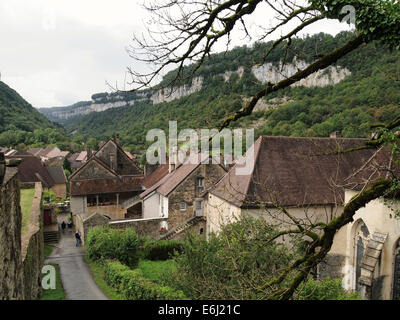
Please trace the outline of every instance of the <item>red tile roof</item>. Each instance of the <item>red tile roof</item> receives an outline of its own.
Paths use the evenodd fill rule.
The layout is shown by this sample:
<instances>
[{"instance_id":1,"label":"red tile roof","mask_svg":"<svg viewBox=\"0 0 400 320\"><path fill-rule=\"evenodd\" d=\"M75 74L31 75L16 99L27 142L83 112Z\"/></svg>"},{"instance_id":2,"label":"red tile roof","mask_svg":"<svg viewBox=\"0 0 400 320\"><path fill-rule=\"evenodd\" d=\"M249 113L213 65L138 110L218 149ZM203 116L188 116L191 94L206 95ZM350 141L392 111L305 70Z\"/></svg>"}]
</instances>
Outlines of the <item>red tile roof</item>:
<instances>
[{"instance_id":1,"label":"red tile roof","mask_svg":"<svg viewBox=\"0 0 400 320\"><path fill-rule=\"evenodd\" d=\"M168 174L169 170L169 164L167 163L159 166L150 174L144 178L143 182L143 186L147 189L151 187L158 182L164 177Z\"/></svg>"},{"instance_id":2,"label":"red tile roof","mask_svg":"<svg viewBox=\"0 0 400 320\"><path fill-rule=\"evenodd\" d=\"M198 158L192 154L195 158L187 158L185 162L173 171L165 176L151 187L146 190L140 194L141 199L145 197L154 191L158 190L156 191L164 196L166 196L171 192L183 181L202 163L209 160L209 156L206 154L199 154Z\"/></svg>"}]
</instances>

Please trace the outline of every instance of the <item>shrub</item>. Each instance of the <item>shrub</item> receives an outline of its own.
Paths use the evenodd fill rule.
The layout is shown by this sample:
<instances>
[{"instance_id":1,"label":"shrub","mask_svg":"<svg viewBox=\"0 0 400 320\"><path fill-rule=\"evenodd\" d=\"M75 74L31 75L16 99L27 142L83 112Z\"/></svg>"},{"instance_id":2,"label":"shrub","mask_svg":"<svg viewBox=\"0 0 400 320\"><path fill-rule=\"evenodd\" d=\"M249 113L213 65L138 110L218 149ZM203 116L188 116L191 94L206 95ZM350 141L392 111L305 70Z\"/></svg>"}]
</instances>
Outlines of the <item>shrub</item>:
<instances>
[{"instance_id":1,"label":"shrub","mask_svg":"<svg viewBox=\"0 0 400 320\"><path fill-rule=\"evenodd\" d=\"M211 234L207 242L203 237L188 234L183 244L183 253L173 258L176 262L176 272L172 271L168 279L163 279L167 285L183 291L188 298L193 299L222 300L231 299L263 299L275 290L279 289L278 286L262 288L264 284L269 282L295 260L299 254L301 243L293 242L292 250L288 250L285 244L275 241L270 241L278 232L276 228L268 224L264 218L256 219L244 215L240 221L224 226L219 234Z\"/></svg>"},{"instance_id":2,"label":"shrub","mask_svg":"<svg viewBox=\"0 0 400 320\"><path fill-rule=\"evenodd\" d=\"M126 299L133 300L177 300L186 299L182 291L176 290L166 286L162 286L144 277L140 269L132 270L122 264L118 261L105 260L105 279L107 283L118 290Z\"/></svg>"},{"instance_id":3,"label":"shrub","mask_svg":"<svg viewBox=\"0 0 400 320\"><path fill-rule=\"evenodd\" d=\"M131 267L135 267L138 262L138 253L139 237L133 229L120 230L111 228L107 226L105 227L99 227L91 229L88 234L87 241L87 249L86 253L88 258L93 261L105 259L116 259Z\"/></svg>"},{"instance_id":4,"label":"shrub","mask_svg":"<svg viewBox=\"0 0 400 320\"><path fill-rule=\"evenodd\" d=\"M151 241L151 240L145 242L143 246L144 259L153 260L166 260L170 259L172 255L177 252L177 253L181 253L183 249L183 242L176 240L171 240Z\"/></svg>"},{"instance_id":5,"label":"shrub","mask_svg":"<svg viewBox=\"0 0 400 320\"><path fill-rule=\"evenodd\" d=\"M297 293L298 296L297 299L302 300L360 300L362 299L359 294L355 291L351 292L347 292L343 289L342 284L342 280L339 278L333 279L327 278L320 280L308 279L304 286L300 286L300 288Z\"/></svg>"}]
</instances>

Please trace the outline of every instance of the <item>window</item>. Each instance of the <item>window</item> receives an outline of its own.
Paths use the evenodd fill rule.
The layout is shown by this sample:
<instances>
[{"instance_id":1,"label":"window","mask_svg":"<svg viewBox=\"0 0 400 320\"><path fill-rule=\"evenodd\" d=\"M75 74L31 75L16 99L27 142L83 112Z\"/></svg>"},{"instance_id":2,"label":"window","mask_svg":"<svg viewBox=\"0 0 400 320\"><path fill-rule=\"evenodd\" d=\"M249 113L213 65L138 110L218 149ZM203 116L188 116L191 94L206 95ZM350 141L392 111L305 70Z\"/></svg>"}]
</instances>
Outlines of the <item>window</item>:
<instances>
[{"instance_id":1,"label":"window","mask_svg":"<svg viewBox=\"0 0 400 320\"><path fill-rule=\"evenodd\" d=\"M180 211L186 211L187 207L186 208L186 203L185 202L181 202L180 205Z\"/></svg>"},{"instance_id":2,"label":"window","mask_svg":"<svg viewBox=\"0 0 400 320\"><path fill-rule=\"evenodd\" d=\"M195 215L197 216L201 216L203 215L202 204L202 200L199 200L195 201Z\"/></svg>"},{"instance_id":3,"label":"window","mask_svg":"<svg viewBox=\"0 0 400 320\"><path fill-rule=\"evenodd\" d=\"M196 179L196 186L200 188L203 188L204 186L204 178L199 177L199 178Z\"/></svg>"}]
</instances>

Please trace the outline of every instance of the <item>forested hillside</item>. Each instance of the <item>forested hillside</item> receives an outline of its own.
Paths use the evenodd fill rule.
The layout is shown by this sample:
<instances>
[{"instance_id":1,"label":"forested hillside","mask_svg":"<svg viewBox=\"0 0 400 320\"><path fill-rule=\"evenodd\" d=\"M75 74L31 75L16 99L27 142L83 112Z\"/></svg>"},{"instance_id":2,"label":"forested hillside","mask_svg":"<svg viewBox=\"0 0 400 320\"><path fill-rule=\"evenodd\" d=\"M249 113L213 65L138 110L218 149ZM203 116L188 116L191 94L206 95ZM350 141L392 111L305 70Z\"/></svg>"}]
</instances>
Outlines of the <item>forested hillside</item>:
<instances>
[{"instance_id":1,"label":"forested hillside","mask_svg":"<svg viewBox=\"0 0 400 320\"><path fill-rule=\"evenodd\" d=\"M56 123L50 121L27 102L14 90L4 83L0 81L0 146L17 147L21 149L26 148L28 145L39 146L47 145L49 143L59 143L66 140L64 129Z\"/></svg>"},{"instance_id":2,"label":"forested hillside","mask_svg":"<svg viewBox=\"0 0 400 320\"><path fill-rule=\"evenodd\" d=\"M344 137L364 137L370 135L369 124L387 121L400 114L400 57L398 52L391 52L372 43L355 51L337 62L337 66L350 70L351 74L338 84L321 87L292 87L270 96L260 108L250 116L234 124L235 127L255 127L257 135L328 136L333 131L341 131ZM253 66L262 65L264 55L272 43L259 43L251 47L240 47L226 53L212 55L198 71L195 75L205 77L201 90L183 98L166 103L152 104L146 102L138 103L133 106L120 107L73 118L64 123L67 130L76 134L74 139L83 140L93 137L99 140L108 138L119 131L123 145L129 150L137 153L145 149L148 144L145 140L147 131L154 128L168 129L168 120L178 120L178 129L189 128L215 128L220 124L224 117L241 108L245 100L260 89L262 85L250 71ZM284 59L288 64L295 58L309 63L339 44L344 43L351 34L344 32L334 37L324 34L319 34L295 40L290 50L286 53L284 43L271 53L267 61L278 65ZM166 84L173 75L173 70L164 79L162 84ZM228 71L232 72L228 80L222 75ZM240 68L244 69L242 77L236 71ZM193 65L186 68L189 74Z\"/></svg>"}]
</instances>

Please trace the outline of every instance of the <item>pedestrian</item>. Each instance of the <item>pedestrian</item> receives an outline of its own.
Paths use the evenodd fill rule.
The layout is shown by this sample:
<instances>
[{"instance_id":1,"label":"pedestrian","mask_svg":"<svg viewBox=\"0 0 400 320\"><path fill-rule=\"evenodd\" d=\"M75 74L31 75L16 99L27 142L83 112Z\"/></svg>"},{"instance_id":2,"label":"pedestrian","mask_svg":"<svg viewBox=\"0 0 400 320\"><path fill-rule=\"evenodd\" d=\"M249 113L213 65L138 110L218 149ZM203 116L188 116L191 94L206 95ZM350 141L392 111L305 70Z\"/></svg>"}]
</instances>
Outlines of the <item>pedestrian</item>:
<instances>
[{"instance_id":1,"label":"pedestrian","mask_svg":"<svg viewBox=\"0 0 400 320\"><path fill-rule=\"evenodd\" d=\"M76 245L77 247L81 245L81 237L78 229L75 234L76 241Z\"/></svg>"},{"instance_id":2,"label":"pedestrian","mask_svg":"<svg viewBox=\"0 0 400 320\"><path fill-rule=\"evenodd\" d=\"M63 234L64 233L66 226L66 225L65 221L62 221L61 226Z\"/></svg>"}]
</instances>

